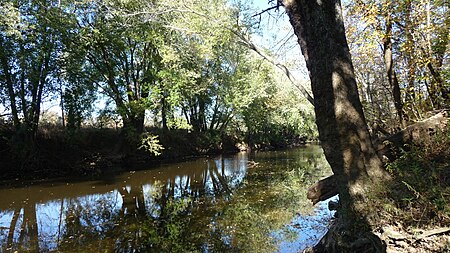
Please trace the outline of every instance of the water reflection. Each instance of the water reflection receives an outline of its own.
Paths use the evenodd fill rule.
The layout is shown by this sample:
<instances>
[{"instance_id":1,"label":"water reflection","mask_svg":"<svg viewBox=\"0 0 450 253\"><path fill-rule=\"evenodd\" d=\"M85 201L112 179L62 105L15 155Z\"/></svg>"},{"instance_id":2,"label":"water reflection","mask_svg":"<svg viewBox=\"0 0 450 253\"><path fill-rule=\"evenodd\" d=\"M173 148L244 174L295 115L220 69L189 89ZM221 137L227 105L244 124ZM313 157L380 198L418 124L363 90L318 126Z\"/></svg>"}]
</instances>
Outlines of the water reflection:
<instances>
[{"instance_id":1,"label":"water reflection","mask_svg":"<svg viewBox=\"0 0 450 253\"><path fill-rule=\"evenodd\" d=\"M306 186L317 179L330 173L319 147L311 147L281 152L268 152L253 154L241 153L228 157L222 156L212 159L204 159L162 166L157 169L127 173L110 178L106 181L96 181L73 183L49 183L0 190L0 249L4 252L45 252L54 251L69 252L76 251L99 252L256 252L284 251L289 245L298 249L314 242L312 237L323 230L329 217L329 213L324 212L317 215L306 200ZM308 216L318 224L315 228L308 225ZM311 240L304 236L312 232ZM249 159L253 161L249 167Z\"/></svg>"}]
</instances>

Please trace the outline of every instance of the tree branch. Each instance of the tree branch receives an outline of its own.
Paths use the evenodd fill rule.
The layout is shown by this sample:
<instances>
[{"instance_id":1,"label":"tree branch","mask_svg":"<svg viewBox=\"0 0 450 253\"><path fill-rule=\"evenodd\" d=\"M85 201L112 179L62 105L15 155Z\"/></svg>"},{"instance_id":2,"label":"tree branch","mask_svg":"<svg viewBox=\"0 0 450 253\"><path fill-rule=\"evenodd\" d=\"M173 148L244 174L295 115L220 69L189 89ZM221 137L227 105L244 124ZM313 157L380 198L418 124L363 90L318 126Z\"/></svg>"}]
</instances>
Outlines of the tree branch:
<instances>
[{"instance_id":1,"label":"tree branch","mask_svg":"<svg viewBox=\"0 0 450 253\"><path fill-rule=\"evenodd\" d=\"M260 12L253 15L251 16L254 17L259 16L265 13L266 12L267 12L274 9L277 9L282 5L278 4L276 5L263 10Z\"/></svg>"},{"instance_id":2,"label":"tree branch","mask_svg":"<svg viewBox=\"0 0 450 253\"><path fill-rule=\"evenodd\" d=\"M3 117L13 115L10 113L6 113L4 114L0 114L0 118Z\"/></svg>"},{"instance_id":3,"label":"tree branch","mask_svg":"<svg viewBox=\"0 0 450 253\"><path fill-rule=\"evenodd\" d=\"M270 56L266 54L259 48L243 35L235 31L231 31L241 40L242 44L243 44L255 52L259 55L264 59L281 70L287 77L291 83L295 86L310 103L314 106L314 100L312 96L311 96L304 86L297 81L288 68L284 65L278 62Z\"/></svg>"},{"instance_id":4,"label":"tree branch","mask_svg":"<svg viewBox=\"0 0 450 253\"><path fill-rule=\"evenodd\" d=\"M334 175L327 177L315 183L311 186L309 188L307 192L307 198L312 201L314 205L319 202L330 198L338 194L337 188L337 184L336 179Z\"/></svg>"}]
</instances>

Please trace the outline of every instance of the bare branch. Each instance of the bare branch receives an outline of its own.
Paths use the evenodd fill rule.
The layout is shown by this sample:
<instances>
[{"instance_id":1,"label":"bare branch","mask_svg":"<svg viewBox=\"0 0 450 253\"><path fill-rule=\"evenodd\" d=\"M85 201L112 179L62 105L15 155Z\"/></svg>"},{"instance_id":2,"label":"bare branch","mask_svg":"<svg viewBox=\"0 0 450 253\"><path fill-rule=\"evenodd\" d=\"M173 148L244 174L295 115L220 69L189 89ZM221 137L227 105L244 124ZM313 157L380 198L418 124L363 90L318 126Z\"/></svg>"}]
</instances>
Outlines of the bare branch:
<instances>
[{"instance_id":1,"label":"bare branch","mask_svg":"<svg viewBox=\"0 0 450 253\"><path fill-rule=\"evenodd\" d=\"M261 12L255 14L251 17L261 16L260 15L264 14L264 13L274 9L278 9L280 6L281 5L277 5L270 7L261 11Z\"/></svg>"},{"instance_id":2,"label":"bare branch","mask_svg":"<svg viewBox=\"0 0 450 253\"><path fill-rule=\"evenodd\" d=\"M311 96L304 86L297 81L288 68L284 65L278 62L270 56L266 54L259 48L243 35L235 31L232 32L241 40L242 44L246 46L255 52L259 55L264 59L281 70L287 77L291 83L295 86L310 103L314 106L314 100L312 96Z\"/></svg>"},{"instance_id":3,"label":"bare branch","mask_svg":"<svg viewBox=\"0 0 450 253\"><path fill-rule=\"evenodd\" d=\"M0 114L0 118L3 117L7 116L11 116L13 114L9 113L4 113L6 114Z\"/></svg>"}]
</instances>

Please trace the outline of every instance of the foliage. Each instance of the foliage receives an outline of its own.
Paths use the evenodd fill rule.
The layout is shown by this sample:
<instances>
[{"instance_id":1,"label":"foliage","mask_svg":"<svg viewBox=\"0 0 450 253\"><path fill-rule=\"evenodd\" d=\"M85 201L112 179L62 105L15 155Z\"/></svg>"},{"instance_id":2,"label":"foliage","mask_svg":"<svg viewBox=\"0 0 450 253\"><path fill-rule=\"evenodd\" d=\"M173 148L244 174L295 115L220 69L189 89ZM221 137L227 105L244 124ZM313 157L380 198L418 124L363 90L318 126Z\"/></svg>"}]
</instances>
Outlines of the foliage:
<instances>
[{"instance_id":1,"label":"foliage","mask_svg":"<svg viewBox=\"0 0 450 253\"><path fill-rule=\"evenodd\" d=\"M140 144L138 148L146 151L155 156L157 156L161 155L161 151L164 150L164 147L159 143L158 136L152 135L148 133L144 133L141 135L141 139Z\"/></svg>"},{"instance_id":2,"label":"foliage","mask_svg":"<svg viewBox=\"0 0 450 253\"><path fill-rule=\"evenodd\" d=\"M120 117L114 109L109 107L107 103L104 109L100 110L99 115L98 113L97 119L98 127L101 128L105 128L103 127L110 128L115 128L117 131L119 123L121 122Z\"/></svg>"},{"instance_id":3,"label":"foliage","mask_svg":"<svg viewBox=\"0 0 450 253\"><path fill-rule=\"evenodd\" d=\"M391 132L396 131L392 126L405 127L395 114L403 114L405 122L423 119L427 111L442 108L448 108L450 102L449 98L449 80L446 76L449 66L447 60L449 53L449 38L450 19L448 1L400 1L396 2L380 0L381 1L355 1L347 4L347 34L360 87L360 91L365 109L372 126L376 124L380 127ZM400 92L398 99L394 87L398 85ZM389 81L390 75L395 81ZM391 71L388 66L392 66Z\"/></svg>"},{"instance_id":4,"label":"foliage","mask_svg":"<svg viewBox=\"0 0 450 253\"><path fill-rule=\"evenodd\" d=\"M1 100L11 111L13 123L17 131L16 140L28 146L32 146L37 133L42 102L47 99L46 95L52 92L58 73L57 60L62 50L61 40L65 22L61 22L63 14L54 1L6 1L0 5L1 16L0 21L0 59L1 63L0 72L0 93L7 98Z\"/></svg>"},{"instance_id":5,"label":"foliage","mask_svg":"<svg viewBox=\"0 0 450 253\"><path fill-rule=\"evenodd\" d=\"M262 146L283 147L291 143L295 143L297 139L301 139L307 137L312 139L318 136L314 120L313 109L304 98L300 98L292 86L288 85L286 81L279 76L271 78L265 89L259 91L261 95L252 101L250 105L243 110L243 120L247 131L247 142L255 146ZM277 84L274 80L280 80Z\"/></svg>"},{"instance_id":6,"label":"foliage","mask_svg":"<svg viewBox=\"0 0 450 253\"><path fill-rule=\"evenodd\" d=\"M94 91L88 87L80 85L76 85L73 87L68 87L64 93L63 97L64 101L64 107L66 114L67 125L66 126L69 133L72 134L77 130L81 128L82 123L89 117L92 112L93 108L93 103L96 99Z\"/></svg>"}]
</instances>

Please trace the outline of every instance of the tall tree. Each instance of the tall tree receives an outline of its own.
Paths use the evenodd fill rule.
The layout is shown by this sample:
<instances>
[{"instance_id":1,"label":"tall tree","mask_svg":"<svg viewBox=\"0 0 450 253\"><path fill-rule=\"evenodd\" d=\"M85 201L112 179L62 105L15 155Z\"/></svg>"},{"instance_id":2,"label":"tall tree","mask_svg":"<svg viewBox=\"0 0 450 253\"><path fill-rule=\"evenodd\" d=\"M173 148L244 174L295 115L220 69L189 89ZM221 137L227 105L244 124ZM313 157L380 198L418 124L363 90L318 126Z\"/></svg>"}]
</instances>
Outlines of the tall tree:
<instances>
[{"instance_id":1,"label":"tall tree","mask_svg":"<svg viewBox=\"0 0 450 253\"><path fill-rule=\"evenodd\" d=\"M26 145L32 145L37 132L41 111L41 106L46 94L52 91L55 84L57 71L57 56L61 49L60 39L61 35L61 10L57 2L33 0L27 1L16 1L10 0L1 4L0 15L0 88L5 88L16 131L20 136L19 141L25 141Z\"/></svg>"},{"instance_id":2,"label":"tall tree","mask_svg":"<svg viewBox=\"0 0 450 253\"><path fill-rule=\"evenodd\" d=\"M392 90L393 100L394 98L394 104L396 109L399 122L402 127L405 127L403 108L403 104L401 100L401 97L399 83L396 72L395 72L393 55L392 34L393 21L390 13L388 12L385 18L385 29L383 41L383 51L384 61L386 66L386 70L389 84ZM389 4L388 8L391 6Z\"/></svg>"},{"instance_id":3,"label":"tall tree","mask_svg":"<svg viewBox=\"0 0 450 253\"><path fill-rule=\"evenodd\" d=\"M115 102L117 110L123 121L124 129L131 133L142 133L144 129L144 123L145 111L148 107L148 101L152 87L157 86L159 81L157 74L161 69L161 58L158 49L164 42L164 31L157 25L143 21L138 15L126 16L126 12L137 9L137 1L122 2L114 1L93 1L87 4L80 4L75 8L73 17L76 21L75 34L71 43L76 50L71 50L76 58L81 53L85 54L84 70L88 70L90 83L104 91L107 96Z\"/></svg>"},{"instance_id":4,"label":"tall tree","mask_svg":"<svg viewBox=\"0 0 450 253\"><path fill-rule=\"evenodd\" d=\"M370 201L367 196L378 184L389 177L373 147L363 112L356 84L353 66L345 34L340 1L336 0L310 1L304 0L286 0L277 2L286 8L285 9L296 34L310 74L312 88L314 96L315 111L320 140L327 160L331 166L336 180L342 208L342 220L351 231L355 232L359 229L364 230L361 226L368 214L364 212L366 206Z\"/></svg>"}]
</instances>

